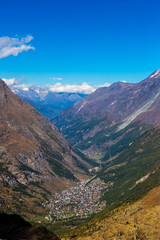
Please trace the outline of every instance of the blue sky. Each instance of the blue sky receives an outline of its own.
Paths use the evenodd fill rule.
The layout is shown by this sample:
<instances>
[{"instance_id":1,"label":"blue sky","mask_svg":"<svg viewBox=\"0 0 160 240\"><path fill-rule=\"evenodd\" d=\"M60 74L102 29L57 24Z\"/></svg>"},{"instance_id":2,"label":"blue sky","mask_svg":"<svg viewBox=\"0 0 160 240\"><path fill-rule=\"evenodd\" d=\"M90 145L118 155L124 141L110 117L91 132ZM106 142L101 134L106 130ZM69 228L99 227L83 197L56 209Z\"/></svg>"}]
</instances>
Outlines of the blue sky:
<instances>
[{"instance_id":1,"label":"blue sky","mask_svg":"<svg viewBox=\"0 0 160 240\"><path fill-rule=\"evenodd\" d=\"M8 37L13 43L13 38L18 39L19 43L9 45L9 50L16 51L10 48L18 47L20 53L16 56L10 55L6 56L4 52L4 45L0 49L0 78L14 78L19 79L24 78L23 83L29 83L41 85L48 84L54 84L59 81L63 84L79 84L86 82L90 85L102 85L107 82L110 83L117 81L125 80L129 82L138 82L146 77L155 70L160 68L160 22L159 11L160 3L156 1L127 0L123 1L93 0L70 0L20 1L1 1L0 28L0 37ZM25 45L24 50L20 46ZM30 37L27 43L27 36ZM7 45L9 41L5 39Z\"/></svg>"}]
</instances>

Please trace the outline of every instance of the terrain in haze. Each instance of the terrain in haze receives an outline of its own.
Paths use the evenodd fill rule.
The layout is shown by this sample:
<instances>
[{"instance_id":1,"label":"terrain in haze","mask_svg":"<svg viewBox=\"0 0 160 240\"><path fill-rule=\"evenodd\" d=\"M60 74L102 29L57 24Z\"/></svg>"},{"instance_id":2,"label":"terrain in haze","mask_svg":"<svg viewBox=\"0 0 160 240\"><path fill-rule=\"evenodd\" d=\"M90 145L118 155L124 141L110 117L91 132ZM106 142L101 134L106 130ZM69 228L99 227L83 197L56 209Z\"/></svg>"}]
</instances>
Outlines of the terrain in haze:
<instances>
[{"instance_id":1,"label":"terrain in haze","mask_svg":"<svg viewBox=\"0 0 160 240\"><path fill-rule=\"evenodd\" d=\"M88 94L78 93L59 92L61 93L56 92L52 92L49 88L45 87L31 86L29 87L19 88L15 85L10 85L12 86L9 86L11 90L23 100L31 105L39 111L46 117L49 119L52 119L59 115L61 111L72 105L84 97Z\"/></svg>"}]
</instances>

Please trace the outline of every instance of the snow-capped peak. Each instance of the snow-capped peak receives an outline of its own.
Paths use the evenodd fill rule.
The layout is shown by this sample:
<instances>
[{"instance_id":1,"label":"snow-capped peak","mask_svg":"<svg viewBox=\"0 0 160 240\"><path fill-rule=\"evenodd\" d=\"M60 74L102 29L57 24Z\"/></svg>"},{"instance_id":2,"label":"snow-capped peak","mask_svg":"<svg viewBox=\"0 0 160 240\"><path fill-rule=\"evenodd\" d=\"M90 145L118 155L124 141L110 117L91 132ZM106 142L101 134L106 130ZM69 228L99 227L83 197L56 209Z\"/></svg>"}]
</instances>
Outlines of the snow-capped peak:
<instances>
[{"instance_id":1,"label":"snow-capped peak","mask_svg":"<svg viewBox=\"0 0 160 240\"><path fill-rule=\"evenodd\" d=\"M150 76L151 78L156 77L158 77L160 72L160 68L159 70L157 70L151 75Z\"/></svg>"}]
</instances>

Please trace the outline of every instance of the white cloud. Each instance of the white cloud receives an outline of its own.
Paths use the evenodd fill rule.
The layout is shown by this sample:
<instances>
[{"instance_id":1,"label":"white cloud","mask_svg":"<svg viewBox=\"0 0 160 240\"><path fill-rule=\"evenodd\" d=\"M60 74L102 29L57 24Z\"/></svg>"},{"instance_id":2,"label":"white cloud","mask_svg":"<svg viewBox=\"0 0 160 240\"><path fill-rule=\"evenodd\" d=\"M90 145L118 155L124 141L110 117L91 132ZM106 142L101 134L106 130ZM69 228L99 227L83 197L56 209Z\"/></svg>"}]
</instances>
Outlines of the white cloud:
<instances>
[{"instance_id":1,"label":"white cloud","mask_svg":"<svg viewBox=\"0 0 160 240\"><path fill-rule=\"evenodd\" d=\"M16 80L16 78L9 78L11 79L2 78L3 81L9 86L13 85L17 83Z\"/></svg>"},{"instance_id":2,"label":"white cloud","mask_svg":"<svg viewBox=\"0 0 160 240\"><path fill-rule=\"evenodd\" d=\"M102 87L109 87L111 85L108 83L104 83L106 84L94 86L97 88L95 89Z\"/></svg>"},{"instance_id":3,"label":"white cloud","mask_svg":"<svg viewBox=\"0 0 160 240\"><path fill-rule=\"evenodd\" d=\"M123 80L119 82L126 83L128 82L124 80Z\"/></svg>"},{"instance_id":4,"label":"white cloud","mask_svg":"<svg viewBox=\"0 0 160 240\"><path fill-rule=\"evenodd\" d=\"M18 39L20 38L11 38L6 36L4 37L0 37L0 58L4 58L9 56L11 55L16 56L20 53L25 51L25 52L29 50L35 50L35 47L27 44L33 39L33 37L29 35L24 38Z\"/></svg>"},{"instance_id":5,"label":"white cloud","mask_svg":"<svg viewBox=\"0 0 160 240\"><path fill-rule=\"evenodd\" d=\"M54 80L56 80L60 81L64 79L59 77L57 78L58 77L53 77L49 79Z\"/></svg>"},{"instance_id":6,"label":"white cloud","mask_svg":"<svg viewBox=\"0 0 160 240\"><path fill-rule=\"evenodd\" d=\"M14 88L20 89L21 90L28 91L31 86L32 88L32 85L30 84L16 84L18 85L14 85Z\"/></svg>"},{"instance_id":7,"label":"white cloud","mask_svg":"<svg viewBox=\"0 0 160 240\"><path fill-rule=\"evenodd\" d=\"M39 86L34 86L31 84L24 84L20 82L26 77L24 77L22 78L17 80L16 78L9 78L11 79L2 78L8 86L10 86L11 89L15 91L16 89L26 91L28 91L30 88L34 90L38 93L40 93L44 92L47 94L49 91L59 93L59 92L76 93L88 94L92 93L97 89L101 87L107 87L111 85L108 83L106 83L102 85L92 86L88 84L85 82L81 84L63 84L59 82L58 82L53 85L46 84L46 85L41 87Z\"/></svg>"},{"instance_id":8,"label":"white cloud","mask_svg":"<svg viewBox=\"0 0 160 240\"><path fill-rule=\"evenodd\" d=\"M19 83L25 79L25 77L21 77L23 78L17 80L16 78L9 78L11 79L2 78L2 79L12 90L16 90L16 89L25 91L29 91L29 88L33 86L30 84L21 84Z\"/></svg>"},{"instance_id":9,"label":"white cloud","mask_svg":"<svg viewBox=\"0 0 160 240\"><path fill-rule=\"evenodd\" d=\"M12 86L15 85L17 87L20 83L22 81L25 79L25 76L24 76L19 79L13 78L5 79L7 78L2 78L2 79L8 86Z\"/></svg>"},{"instance_id":10,"label":"white cloud","mask_svg":"<svg viewBox=\"0 0 160 240\"><path fill-rule=\"evenodd\" d=\"M79 85L73 84L74 85L68 84L64 84L64 85L61 83L57 83L50 87L50 91L55 92L61 92L76 93L80 93L89 94L95 91L96 90L95 87L93 87L84 82L85 83L83 83Z\"/></svg>"}]
</instances>

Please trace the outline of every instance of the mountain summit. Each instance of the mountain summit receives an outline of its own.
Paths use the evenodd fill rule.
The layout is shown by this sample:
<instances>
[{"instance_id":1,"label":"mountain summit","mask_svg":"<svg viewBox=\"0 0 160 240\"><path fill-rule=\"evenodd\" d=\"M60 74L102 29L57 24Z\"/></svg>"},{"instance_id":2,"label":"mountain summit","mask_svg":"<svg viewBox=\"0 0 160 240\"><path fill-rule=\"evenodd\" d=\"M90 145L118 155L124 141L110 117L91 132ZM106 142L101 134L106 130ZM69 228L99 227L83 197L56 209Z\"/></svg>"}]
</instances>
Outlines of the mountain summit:
<instances>
[{"instance_id":1,"label":"mountain summit","mask_svg":"<svg viewBox=\"0 0 160 240\"><path fill-rule=\"evenodd\" d=\"M156 78L160 77L160 69L159 69L155 71L148 77L151 78Z\"/></svg>"}]
</instances>

